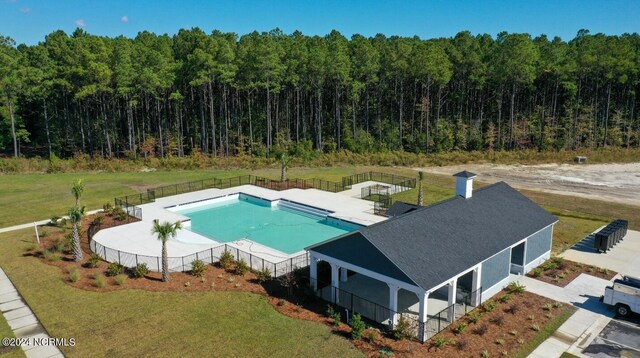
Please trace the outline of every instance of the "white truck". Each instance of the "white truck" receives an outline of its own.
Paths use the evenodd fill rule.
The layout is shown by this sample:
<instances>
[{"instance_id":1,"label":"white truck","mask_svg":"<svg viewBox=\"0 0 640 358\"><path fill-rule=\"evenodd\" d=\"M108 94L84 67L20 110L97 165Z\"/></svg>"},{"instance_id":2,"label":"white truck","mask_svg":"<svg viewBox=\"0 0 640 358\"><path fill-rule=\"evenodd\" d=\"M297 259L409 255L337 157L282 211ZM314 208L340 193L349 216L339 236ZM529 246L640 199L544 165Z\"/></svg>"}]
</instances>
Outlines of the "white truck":
<instances>
[{"instance_id":1,"label":"white truck","mask_svg":"<svg viewBox=\"0 0 640 358\"><path fill-rule=\"evenodd\" d=\"M626 316L630 314L630 312L640 313L640 278L637 278L629 276L623 276L623 278L614 280L613 285L605 288L605 292L602 300L604 303L615 307L616 313L621 316Z\"/></svg>"}]
</instances>

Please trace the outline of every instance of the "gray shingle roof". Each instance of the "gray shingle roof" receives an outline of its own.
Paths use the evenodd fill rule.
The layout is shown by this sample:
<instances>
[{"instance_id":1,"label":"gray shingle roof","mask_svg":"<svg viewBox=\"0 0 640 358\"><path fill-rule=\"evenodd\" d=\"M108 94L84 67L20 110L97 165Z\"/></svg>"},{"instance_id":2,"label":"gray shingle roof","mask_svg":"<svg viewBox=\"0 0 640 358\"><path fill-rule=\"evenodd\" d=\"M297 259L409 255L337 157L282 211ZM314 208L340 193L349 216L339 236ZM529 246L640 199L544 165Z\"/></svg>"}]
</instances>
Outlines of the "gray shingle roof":
<instances>
[{"instance_id":1,"label":"gray shingle roof","mask_svg":"<svg viewBox=\"0 0 640 358\"><path fill-rule=\"evenodd\" d=\"M420 287L427 290L468 269L521 240L556 222L557 218L502 181L474 191L473 197L467 199L457 197L392 218L337 238L307 248L330 256L339 255L340 259Z\"/></svg>"},{"instance_id":2,"label":"gray shingle roof","mask_svg":"<svg viewBox=\"0 0 640 358\"><path fill-rule=\"evenodd\" d=\"M418 205L408 203L400 201L396 201L386 213L386 216L391 217L393 217L408 213L417 209L421 207Z\"/></svg>"},{"instance_id":3,"label":"gray shingle roof","mask_svg":"<svg viewBox=\"0 0 640 358\"><path fill-rule=\"evenodd\" d=\"M463 171L452 175L455 177L472 178L477 176L476 174L465 170Z\"/></svg>"}]
</instances>

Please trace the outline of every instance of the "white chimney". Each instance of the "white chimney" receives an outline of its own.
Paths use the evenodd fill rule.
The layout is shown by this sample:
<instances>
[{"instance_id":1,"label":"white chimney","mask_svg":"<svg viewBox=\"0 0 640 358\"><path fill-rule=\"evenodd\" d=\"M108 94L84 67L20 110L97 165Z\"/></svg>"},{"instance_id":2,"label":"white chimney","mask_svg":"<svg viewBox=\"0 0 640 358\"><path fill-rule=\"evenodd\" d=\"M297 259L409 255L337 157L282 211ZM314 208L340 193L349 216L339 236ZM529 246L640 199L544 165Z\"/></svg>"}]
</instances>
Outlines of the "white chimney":
<instances>
[{"instance_id":1,"label":"white chimney","mask_svg":"<svg viewBox=\"0 0 640 358\"><path fill-rule=\"evenodd\" d=\"M454 174L454 177L456 177L456 196L460 196L467 199L472 197L473 185L473 180L476 176L476 174L469 172L467 170Z\"/></svg>"}]
</instances>

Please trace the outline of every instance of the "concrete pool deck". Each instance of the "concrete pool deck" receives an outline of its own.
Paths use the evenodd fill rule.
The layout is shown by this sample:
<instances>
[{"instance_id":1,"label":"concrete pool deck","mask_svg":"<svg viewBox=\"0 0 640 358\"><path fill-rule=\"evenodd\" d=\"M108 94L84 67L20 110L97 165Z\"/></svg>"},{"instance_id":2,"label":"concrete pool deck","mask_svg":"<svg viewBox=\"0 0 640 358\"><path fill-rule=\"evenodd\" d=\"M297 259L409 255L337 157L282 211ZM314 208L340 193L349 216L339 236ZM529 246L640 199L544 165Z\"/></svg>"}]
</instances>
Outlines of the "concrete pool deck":
<instances>
[{"instance_id":1,"label":"concrete pool deck","mask_svg":"<svg viewBox=\"0 0 640 358\"><path fill-rule=\"evenodd\" d=\"M251 185L244 185L225 189L210 189L159 198L154 202L138 206L142 209L142 221L101 230L93 237L93 241L103 247L127 253L149 256L160 256L162 244L151 232L153 220L168 221L189 221L189 217L167 210L178 206L239 193L247 194L268 200L284 199L302 204L327 210L333 212L330 217L341 219L365 226L387 219L373 214L373 202L352 197L349 193L334 193L313 189L291 189L278 191ZM168 240L167 249L169 257L181 257L195 254L221 245L220 243L184 228L179 231L177 237ZM290 255L260 244L247 240L242 239L226 243L227 245L249 253L260 258L276 263L305 253L301 251Z\"/></svg>"}]
</instances>

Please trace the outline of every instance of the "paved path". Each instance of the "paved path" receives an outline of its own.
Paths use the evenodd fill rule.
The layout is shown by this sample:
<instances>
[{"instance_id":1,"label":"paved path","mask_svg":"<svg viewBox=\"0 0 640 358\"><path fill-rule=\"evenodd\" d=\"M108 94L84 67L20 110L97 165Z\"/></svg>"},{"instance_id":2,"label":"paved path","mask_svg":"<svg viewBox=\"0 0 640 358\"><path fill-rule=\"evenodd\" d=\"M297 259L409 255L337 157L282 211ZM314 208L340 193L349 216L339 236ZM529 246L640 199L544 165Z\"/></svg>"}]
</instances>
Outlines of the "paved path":
<instances>
[{"instance_id":1,"label":"paved path","mask_svg":"<svg viewBox=\"0 0 640 358\"><path fill-rule=\"evenodd\" d=\"M518 280L526 286L528 291L558 301L575 305L578 310L545 341L530 354L528 358L544 358L559 357L564 352L568 352L578 356L584 356L581 352L609 322L614 315L605 305L599 302L599 298L610 281L583 274L581 274L564 288L547 283L525 276Z\"/></svg>"},{"instance_id":2,"label":"paved path","mask_svg":"<svg viewBox=\"0 0 640 358\"><path fill-rule=\"evenodd\" d=\"M24 224L12 226L10 227L0 228L0 233L2 233L19 230L29 228L33 228L34 224L33 222L31 223ZM44 220L36 221L35 224L39 226L48 224L50 221L50 219L48 219ZM96 213L102 211L101 209L97 210L94 210L86 212L87 215L91 215ZM67 215L62 218L69 219Z\"/></svg>"},{"instance_id":3,"label":"paved path","mask_svg":"<svg viewBox=\"0 0 640 358\"><path fill-rule=\"evenodd\" d=\"M44 339L49 338L49 336L34 314L24 301L2 269L0 267L0 312L3 314L14 334L19 339L29 339L28 344L21 345L27 357L41 358L48 357L65 357L56 346L39 346L33 344L35 339Z\"/></svg>"}]
</instances>

